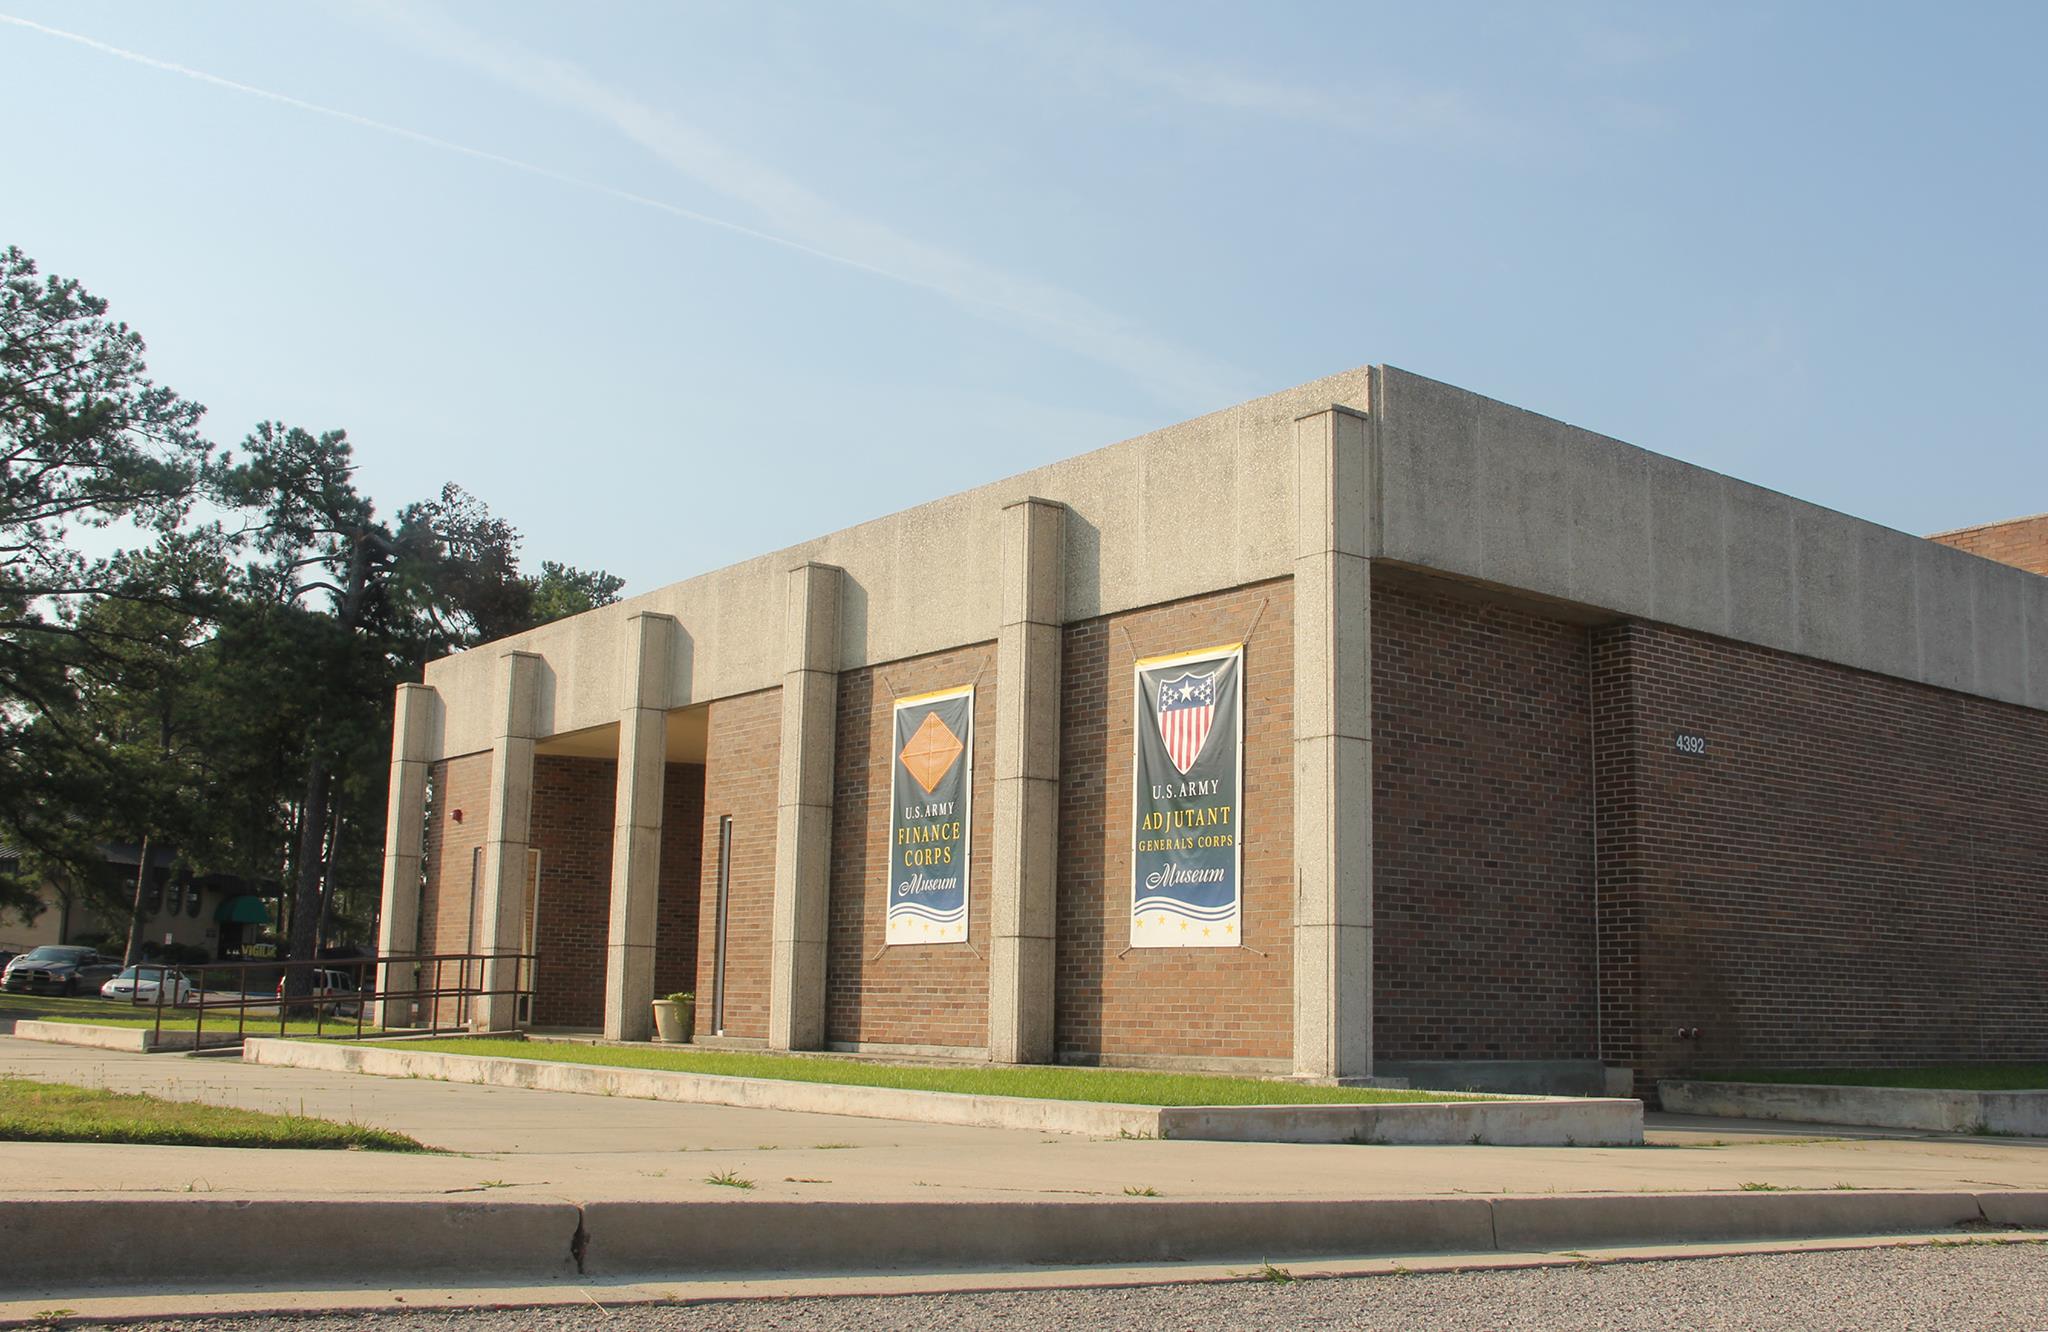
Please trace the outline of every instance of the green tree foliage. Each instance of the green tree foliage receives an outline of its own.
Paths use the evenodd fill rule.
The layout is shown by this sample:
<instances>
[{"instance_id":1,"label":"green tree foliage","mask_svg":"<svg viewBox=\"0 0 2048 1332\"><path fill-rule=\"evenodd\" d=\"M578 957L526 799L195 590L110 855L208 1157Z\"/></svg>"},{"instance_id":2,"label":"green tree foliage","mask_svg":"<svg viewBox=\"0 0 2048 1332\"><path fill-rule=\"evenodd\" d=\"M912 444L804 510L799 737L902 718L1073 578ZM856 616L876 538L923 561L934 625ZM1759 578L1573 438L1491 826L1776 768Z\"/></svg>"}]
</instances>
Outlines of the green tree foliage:
<instances>
[{"instance_id":1,"label":"green tree foliage","mask_svg":"<svg viewBox=\"0 0 2048 1332\"><path fill-rule=\"evenodd\" d=\"M93 736L78 729L75 702L79 675L111 670L137 626L83 613L95 601L162 602L179 591L147 578L116 556L89 556L77 542L81 534L122 524L145 541L176 533L186 521L209 451L197 431L203 408L148 380L141 336L107 317L107 303L71 280L38 276L37 266L16 247L0 252L0 832L19 853L16 875L0 877L0 905L34 902L30 875L57 873L75 857L80 838L68 808L81 794L76 784L109 785L111 769L82 767L80 755L94 748Z\"/></svg>"},{"instance_id":2,"label":"green tree foliage","mask_svg":"<svg viewBox=\"0 0 2048 1332\"><path fill-rule=\"evenodd\" d=\"M344 433L262 422L234 452L216 457L195 432L200 410L144 379L139 338L104 319L106 304L64 280L34 281L34 264L8 250L0 436L9 456L0 530L0 724L10 745L0 770L0 839L22 850L14 882L0 882L0 908L49 882L99 894L101 907L125 907L117 886L92 877L104 841L174 847L181 869L285 882L290 954L310 957L322 927L364 940L381 862L392 692L433 658L616 600L621 579L548 561L536 577L519 571L520 533L457 484L404 508L387 524L356 484L354 447ZM122 522L144 543L134 549L91 559L76 549L76 530ZM193 522L194 498L204 498L218 517Z\"/></svg>"},{"instance_id":3,"label":"green tree foliage","mask_svg":"<svg viewBox=\"0 0 2048 1332\"><path fill-rule=\"evenodd\" d=\"M533 624L540 624L582 613L616 602L625 580L602 570L586 571L553 561L544 561L541 575L525 580L531 592L530 617Z\"/></svg>"}]
</instances>

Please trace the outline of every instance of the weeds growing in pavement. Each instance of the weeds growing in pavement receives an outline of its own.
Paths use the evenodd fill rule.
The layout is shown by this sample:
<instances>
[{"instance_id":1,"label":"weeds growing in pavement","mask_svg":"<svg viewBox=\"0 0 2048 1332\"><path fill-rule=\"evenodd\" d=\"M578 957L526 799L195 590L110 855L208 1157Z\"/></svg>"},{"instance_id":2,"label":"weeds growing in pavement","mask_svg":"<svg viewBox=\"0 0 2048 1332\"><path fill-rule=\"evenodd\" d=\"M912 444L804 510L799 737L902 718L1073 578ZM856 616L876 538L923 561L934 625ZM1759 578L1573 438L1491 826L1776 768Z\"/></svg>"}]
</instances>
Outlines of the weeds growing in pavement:
<instances>
[{"instance_id":1,"label":"weeds growing in pavement","mask_svg":"<svg viewBox=\"0 0 2048 1332\"><path fill-rule=\"evenodd\" d=\"M712 1185L744 1189L754 1189L755 1181L740 1176L730 1170L722 1170L706 1177L705 1182Z\"/></svg>"}]
</instances>

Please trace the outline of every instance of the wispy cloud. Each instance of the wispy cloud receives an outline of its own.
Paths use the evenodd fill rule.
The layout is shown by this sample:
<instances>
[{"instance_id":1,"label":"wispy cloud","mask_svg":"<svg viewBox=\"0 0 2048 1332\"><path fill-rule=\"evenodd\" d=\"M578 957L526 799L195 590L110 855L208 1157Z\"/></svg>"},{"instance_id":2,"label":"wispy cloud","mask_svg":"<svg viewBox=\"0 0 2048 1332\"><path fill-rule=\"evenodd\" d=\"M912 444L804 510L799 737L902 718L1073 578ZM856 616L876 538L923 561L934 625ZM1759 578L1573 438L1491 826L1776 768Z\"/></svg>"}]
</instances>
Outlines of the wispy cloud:
<instances>
[{"instance_id":1,"label":"wispy cloud","mask_svg":"<svg viewBox=\"0 0 2048 1332\"><path fill-rule=\"evenodd\" d=\"M920 289L1127 374L1165 402L1190 409L1242 394L1245 376L1232 367L1144 331L1073 292L925 244L840 208L767 164L752 160L662 109L616 93L578 67L497 44L424 10L377 9L417 40L521 90L596 117L708 188L758 214L761 226L705 212L397 124L225 77L56 27L0 12L0 23L78 45L118 59L611 198Z\"/></svg>"},{"instance_id":2,"label":"wispy cloud","mask_svg":"<svg viewBox=\"0 0 2048 1332\"><path fill-rule=\"evenodd\" d=\"M1233 367L1150 333L1075 292L917 238L875 218L861 215L822 195L796 177L719 139L664 107L634 96L573 62L528 51L472 29L424 6L372 3L361 8L410 42L519 91L604 124L697 184L748 210L768 230L942 296L967 310L996 319L1040 339L1126 373L1164 400L1180 405L1206 405L1241 392L1246 376Z\"/></svg>"},{"instance_id":3,"label":"wispy cloud","mask_svg":"<svg viewBox=\"0 0 2048 1332\"><path fill-rule=\"evenodd\" d=\"M983 9L949 5L916 11L929 20L955 24L1012 52L1023 50L1059 68L1067 78L1095 93L1134 92L1156 94L1179 104L1314 126L1390 143L1449 142L1478 146L1504 146L1524 140L1529 130L1518 120L1484 105L1461 87L1427 83L1357 61L1333 61L1303 68L1287 82L1257 76L1242 67L1167 48L1065 13L1055 18L1029 6Z\"/></svg>"},{"instance_id":4,"label":"wispy cloud","mask_svg":"<svg viewBox=\"0 0 2048 1332\"><path fill-rule=\"evenodd\" d=\"M418 144L508 168L786 248L820 259L871 272L878 271L848 256L834 254L753 227L529 162L338 108L328 106L231 79L16 16L0 13L0 23L67 41L110 56L217 87L408 140Z\"/></svg>"}]
</instances>

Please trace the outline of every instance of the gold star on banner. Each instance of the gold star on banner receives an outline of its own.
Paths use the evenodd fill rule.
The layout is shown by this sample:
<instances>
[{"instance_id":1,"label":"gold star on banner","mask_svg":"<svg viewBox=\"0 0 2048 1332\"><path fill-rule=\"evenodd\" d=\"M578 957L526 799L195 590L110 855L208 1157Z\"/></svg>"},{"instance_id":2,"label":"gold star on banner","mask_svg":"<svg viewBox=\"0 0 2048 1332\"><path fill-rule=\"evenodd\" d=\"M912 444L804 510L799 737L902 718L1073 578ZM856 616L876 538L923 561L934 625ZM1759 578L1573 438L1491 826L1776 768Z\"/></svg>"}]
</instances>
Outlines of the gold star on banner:
<instances>
[{"instance_id":1,"label":"gold star on banner","mask_svg":"<svg viewBox=\"0 0 2048 1332\"><path fill-rule=\"evenodd\" d=\"M1235 933L1235 926L1233 922L1232 924L1226 924L1226 933Z\"/></svg>"},{"instance_id":2,"label":"gold star on banner","mask_svg":"<svg viewBox=\"0 0 2048 1332\"><path fill-rule=\"evenodd\" d=\"M1203 936L1205 937L1209 936L1211 932L1209 927L1204 927L1202 931Z\"/></svg>"},{"instance_id":3,"label":"gold star on banner","mask_svg":"<svg viewBox=\"0 0 2048 1332\"><path fill-rule=\"evenodd\" d=\"M1180 927L1184 932L1188 927L1188 922L1184 920L1180 922Z\"/></svg>"}]
</instances>

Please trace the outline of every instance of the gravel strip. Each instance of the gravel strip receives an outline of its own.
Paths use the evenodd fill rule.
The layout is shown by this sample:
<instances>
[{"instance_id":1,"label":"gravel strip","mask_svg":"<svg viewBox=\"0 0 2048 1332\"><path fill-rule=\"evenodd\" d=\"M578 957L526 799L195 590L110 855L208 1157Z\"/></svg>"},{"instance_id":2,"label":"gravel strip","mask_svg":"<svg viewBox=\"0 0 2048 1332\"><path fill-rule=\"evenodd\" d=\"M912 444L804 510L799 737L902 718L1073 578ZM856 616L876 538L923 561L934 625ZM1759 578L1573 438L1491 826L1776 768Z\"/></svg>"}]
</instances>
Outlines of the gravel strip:
<instances>
[{"instance_id":1,"label":"gravel strip","mask_svg":"<svg viewBox=\"0 0 2048 1332\"><path fill-rule=\"evenodd\" d=\"M124 1325L127 1331L189 1329L207 1332L582 1332L626 1328L681 1332L824 1328L833 1332L899 1332L906 1327L987 1330L1086 1326L1140 1332L1204 1328L1386 1328L1409 1332L1533 1329L2001 1329L2048 1327L2048 1250L2037 1244L1972 1244L1465 1273L1084 1290L743 1302L601 1311L587 1306L546 1309L218 1319Z\"/></svg>"}]
</instances>

